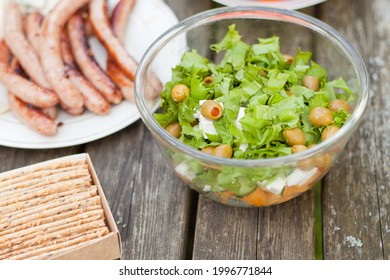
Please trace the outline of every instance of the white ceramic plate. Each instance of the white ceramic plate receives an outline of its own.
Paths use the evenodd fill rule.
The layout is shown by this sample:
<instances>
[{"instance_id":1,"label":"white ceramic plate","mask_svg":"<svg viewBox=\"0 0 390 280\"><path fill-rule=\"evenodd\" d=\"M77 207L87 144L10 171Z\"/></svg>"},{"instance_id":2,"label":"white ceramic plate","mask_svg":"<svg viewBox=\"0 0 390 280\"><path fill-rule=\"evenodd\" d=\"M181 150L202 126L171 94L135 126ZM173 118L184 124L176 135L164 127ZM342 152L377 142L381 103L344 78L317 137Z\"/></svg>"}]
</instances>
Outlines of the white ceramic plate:
<instances>
[{"instance_id":1,"label":"white ceramic plate","mask_svg":"<svg viewBox=\"0 0 390 280\"><path fill-rule=\"evenodd\" d=\"M324 0L214 0L214 1L224 5L231 6L257 6L270 7L288 9L292 10L299 9L314 5L326 1Z\"/></svg>"},{"instance_id":2,"label":"white ceramic plate","mask_svg":"<svg viewBox=\"0 0 390 280\"><path fill-rule=\"evenodd\" d=\"M126 127L139 119L140 115L135 105L127 101L123 101L120 105L113 106L110 114L106 116L98 116L86 111L83 115L75 117L61 112L57 120L64 124L59 129L58 135L51 137L41 136L24 125L18 120L9 111L0 115L0 145L19 148L41 149L65 147L82 144L105 137ZM126 39L126 48L138 61L150 44L160 35L166 30L178 22L176 16L162 0L149 0L145 1L137 1L133 11L130 17ZM172 46L175 48L168 56L170 59L160 63L171 63L173 68L180 60L179 54L184 52L186 47L185 41L181 46ZM100 64L104 65L106 60L106 53L103 47L95 39L91 39L91 46ZM165 73L159 69L159 61L154 66L154 70L159 77L164 83L168 81L170 77L170 73ZM7 105L6 89L0 83L0 111L2 106ZM46 1L42 0L35 1L25 0L23 2L34 2L34 5ZM109 6L113 7L117 0L109 0ZM0 9L0 22L2 16Z\"/></svg>"}]
</instances>

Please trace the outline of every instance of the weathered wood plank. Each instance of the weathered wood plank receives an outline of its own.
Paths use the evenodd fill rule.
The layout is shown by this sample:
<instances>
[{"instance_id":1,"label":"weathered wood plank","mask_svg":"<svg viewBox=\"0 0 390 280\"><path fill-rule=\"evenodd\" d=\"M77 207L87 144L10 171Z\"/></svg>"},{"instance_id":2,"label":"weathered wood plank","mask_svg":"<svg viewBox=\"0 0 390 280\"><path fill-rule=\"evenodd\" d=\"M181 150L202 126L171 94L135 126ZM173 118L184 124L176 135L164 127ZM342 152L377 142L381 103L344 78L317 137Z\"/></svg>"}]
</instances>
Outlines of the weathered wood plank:
<instances>
[{"instance_id":1,"label":"weathered wood plank","mask_svg":"<svg viewBox=\"0 0 390 280\"><path fill-rule=\"evenodd\" d=\"M129 258L134 259L184 259L186 255L187 232L190 216L190 190L180 179L176 177L169 166L165 161L157 146L152 139L151 135L147 132L143 138L144 147L140 161L139 172L135 182L131 204L129 228L132 232L126 241L129 247L130 253Z\"/></svg>"},{"instance_id":2,"label":"weathered wood plank","mask_svg":"<svg viewBox=\"0 0 390 280\"><path fill-rule=\"evenodd\" d=\"M214 202L207 198L200 196L199 201L193 252L193 259L256 259L256 239L258 224L258 209L249 209L227 206Z\"/></svg>"},{"instance_id":3,"label":"weathered wood plank","mask_svg":"<svg viewBox=\"0 0 390 280\"><path fill-rule=\"evenodd\" d=\"M315 255L314 224L314 189L298 197L291 201L278 205L266 208L260 210L259 226L257 252L257 259L314 259Z\"/></svg>"},{"instance_id":4,"label":"weathered wood plank","mask_svg":"<svg viewBox=\"0 0 390 280\"><path fill-rule=\"evenodd\" d=\"M142 150L144 133L145 129L140 120L127 128L110 136L91 143L86 146L86 150L90 155L103 189L120 232L123 245L123 259L127 259L129 255L129 250L128 241L134 230L129 224L131 203L135 179L139 171L141 154Z\"/></svg>"},{"instance_id":5,"label":"weathered wood plank","mask_svg":"<svg viewBox=\"0 0 390 280\"><path fill-rule=\"evenodd\" d=\"M385 91L375 90L360 128L352 137L346 148L325 179L323 195L324 259L383 259L383 248L381 232L387 236L387 250L389 243L389 235L381 226L380 218L383 224L388 224L389 217L386 211L389 207L388 194L388 188L382 190L379 186L389 186L384 174L389 173L388 162L383 162L390 155L385 151L384 140L389 137L388 122L383 115L377 114L389 108L389 103L383 103ZM384 53L378 31L378 26L384 24L385 18L380 19L372 14L373 2L361 1L327 1L322 7L320 18L334 27L348 39L361 53L366 63L372 58L381 58ZM371 70L371 78L375 83L379 74L374 66ZM385 79L381 78L378 82L384 84L377 89L385 88ZM386 1L380 1L383 5ZM387 193L387 197L381 197Z\"/></svg>"},{"instance_id":6,"label":"weathered wood plank","mask_svg":"<svg viewBox=\"0 0 390 280\"><path fill-rule=\"evenodd\" d=\"M390 2L382 0L375 0L372 4L374 22L368 20L372 27L376 29L376 34L373 34L374 38L373 43L377 50L375 53L370 55L368 67L371 74L372 94L375 96L373 100L373 111L377 112L374 117L375 128L376 150L377 164L376 173L376 181L378 188L378 197L383 246L384 259L390 259L390 165L390 100L388 97L389 84L388 86L388 74L390 71L389 63L390 51L390 27L388 23L388 9L390 9Z\"/></svg>"}]
</instances>

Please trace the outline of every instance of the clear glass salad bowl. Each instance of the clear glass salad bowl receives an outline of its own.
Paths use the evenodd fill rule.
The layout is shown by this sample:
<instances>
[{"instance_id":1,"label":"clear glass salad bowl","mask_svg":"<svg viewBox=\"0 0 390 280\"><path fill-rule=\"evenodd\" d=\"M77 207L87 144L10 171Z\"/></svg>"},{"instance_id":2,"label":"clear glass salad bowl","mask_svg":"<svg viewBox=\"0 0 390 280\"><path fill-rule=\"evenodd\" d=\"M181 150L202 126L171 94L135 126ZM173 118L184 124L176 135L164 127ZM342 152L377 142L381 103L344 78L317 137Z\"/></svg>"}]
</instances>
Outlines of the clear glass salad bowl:
<instances>
[{"instance_id":1,"label":"clear glass salad bowl","mask_svg":"<svg viewBox=\"0 0 390 280\"><path fill-rule=\"evenodd\" d=\"M361 57L351 44L334 29L321 21L299 12L268 8L250 7L235 7L210 10L188 18L170 29L158 38L145 53L139 65L135 81L135 92L136 102L142 118L157 143L160 150L174 171L188 186L207 197L224 204L245 207L259 207L277 204L290 200L313 187L328 171L345 146L361 120L368 101L369 91L368 74ZM210 45L220 41L231 23L235 25L246 42L253 43L258 38L266 38L274 35L280 37L281 52L288 54L295 54L299 48L313 53L312 60L326 68L329 78L335 79L341 76L356 96L351 105L351 117L333 137L303 152L275 158L257 159L235 159L218 157L204 153L184 144L169 134L156 120L153 115L159 104L159 100L151 101L147 97L153 95L151 87L147 85L150 78L155 72L164 83L170 80L171 70L178 64L184 52L194 49L211 61L217 63L221 58L210 49Z\"/></svg>"}]
</instances>

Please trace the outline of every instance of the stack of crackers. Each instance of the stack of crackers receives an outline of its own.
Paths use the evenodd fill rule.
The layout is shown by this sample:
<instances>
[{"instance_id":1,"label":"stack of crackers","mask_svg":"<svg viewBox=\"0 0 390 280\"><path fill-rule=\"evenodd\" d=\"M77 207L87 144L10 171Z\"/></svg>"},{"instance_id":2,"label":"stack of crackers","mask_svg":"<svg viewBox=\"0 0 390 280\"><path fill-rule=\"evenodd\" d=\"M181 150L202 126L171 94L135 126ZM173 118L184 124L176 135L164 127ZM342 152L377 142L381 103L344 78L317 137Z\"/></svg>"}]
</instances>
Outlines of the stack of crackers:
<instances>
[{"instance_id":1,"label":"stack of crackers","mask_svg":"<svg viewBox=\"0 0 390 280\"><path fill-rule=\"evenodd\" d=\"M20 169L0 174L0 259L23 259L46 258L69 250L78 248L108 234L109 230L106 223L103 209L97 186L93 185L86 158L70 158Z\"/></svg>"}]
</instances>

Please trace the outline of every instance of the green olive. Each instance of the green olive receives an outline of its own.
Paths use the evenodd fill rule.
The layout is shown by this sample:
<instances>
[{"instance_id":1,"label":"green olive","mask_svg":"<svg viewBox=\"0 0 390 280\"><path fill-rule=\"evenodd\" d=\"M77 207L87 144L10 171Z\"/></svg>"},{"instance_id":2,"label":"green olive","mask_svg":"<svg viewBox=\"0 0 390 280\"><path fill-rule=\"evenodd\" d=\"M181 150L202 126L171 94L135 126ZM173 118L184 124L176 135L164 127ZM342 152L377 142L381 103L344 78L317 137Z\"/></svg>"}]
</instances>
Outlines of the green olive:
<instances>
[{"instance_id":1,"label":"green olive","mask_svg":"<svg viewBox=\"0 0 390 280\"><path fill-rule=\"evenodd\" d=\"M210 146L208 146L206 147L202 149L201 148L201 152L212 155L215 148L216 147Z\"/></svg>"},{"instance_id":2,"label":"green olive","mask_svg":"<svg viewBox=\"0 0 390 280\"><path fill-rule=\"evenodd\" d=\"M212 120L216 120L220 118L222 115L223 110L221 105L217 102L213 100L208 100L204 102L201 107L201 114L205 117Z\"/></svg>"},{"instance_id":3,"label":"green olive","mask_svg":"<svg viewBox=\"0 0 390 280\"><path fill-rule=\"evenodd\" d=\"M283 133L283 136L289 146L300 145L304 145L306 141L305 136L302 130L298 128L293 128L291 129L285 129Z\"/></svg>"},{"instance_id":4,"label":"green olive","mask_svg":"<svg viewBox=\"0 0 390 280\"><path fill-rule=\"evenodd\" d=\"M214 156L226 158L231 158L233 153L233 151L230 145L224 144L215 147L212 153Z\"/></svg>"},{"instance_id":5,"label":"green olive","mask_svg":"<svg viewBox=\"0 0 390 280\"><path fill-rule=\"evenodd\" d=\"M172 135L173 137L178 138L180 137L181 129L181 127L179 123L178 122L174 122L170 124L164 129L168 132L168 133Z\"/></svg>"},{"instance_id":6,"label":"green olive","mask_svg":"<svg viewBox=\"0 0 390 280\"><path fill-rule=\"evenodd\" d=\"M178 84L174 86L171 91L171 95L172 97L175 102L179 102L183 101L186 97L190 95L190 90L186 85L182 84Z\"/></svg>"},{"instance_id":7,"label":"green olive","mask_svg":"<svg viewBox=\"0 0 390 280\"><path fill-rule=\"evenodd\" d=\"M294 145L293 147L292 145L292 149L291 147L293 153L295 154L296 153L302 152L307 150L307 147L304 145Z\"/></svg>"},{"instance_id":8,"label":"green olive","mask_svg":"<svg viewBox=\"0 0 390 280\"><path fill-rule=\"evenodd\" d=\"M322 132L321 138L323 142L324 140L325 142L325 140L330 138L334 135L339 131L339 128L337 126L333 125L331 126L329 126L325 128Z\"/></svg>"},{"instance_id":9,"label":"green olive","mask_svg":"<svg viewBox=\"0 0 390 280\"><path fill-rule=\"evenodd\" d=\"M314 91L318 91L319 89L319 81L317 77L313 76L305 75L302 81L302 84L303 86L308 88Z\"/></svg>"},{"instance_id":10,"label":"green olive","mask_svg":"<svg viewBox=\"0 0 390 280\"><path fill-rule=\"evenodd\" d=\"M204 81L204 83L208 85L212 83L213 81L213 80L212 76L206 76L203 81Z\"/></svg>"},{"instance_id":11,"label":"green olive","mask_svg":"<svg viewBox=\"0 0 390 280\"><path fill-rule=\"evenodd\" d=\"M309 119L311 123L315 126L320 126L329 125L333 123L333 118L332 113L329 109L321 107L315 107L310 113Z\"/></svg>"},{"instance_id":12,"label":"green olive","mask_svg":"<svg viewBox=\"0 0 390 280\"><path fill-rule=\"evenodd\" d=\"M341 99L336 99L332 101L328 106L329 109L334 112L339 112L340 110L344 110L346 112L350 112L351 107L350 106L345 100Z\"/></svg>"}]
</instances>

